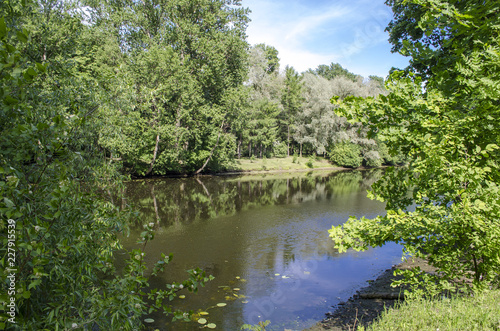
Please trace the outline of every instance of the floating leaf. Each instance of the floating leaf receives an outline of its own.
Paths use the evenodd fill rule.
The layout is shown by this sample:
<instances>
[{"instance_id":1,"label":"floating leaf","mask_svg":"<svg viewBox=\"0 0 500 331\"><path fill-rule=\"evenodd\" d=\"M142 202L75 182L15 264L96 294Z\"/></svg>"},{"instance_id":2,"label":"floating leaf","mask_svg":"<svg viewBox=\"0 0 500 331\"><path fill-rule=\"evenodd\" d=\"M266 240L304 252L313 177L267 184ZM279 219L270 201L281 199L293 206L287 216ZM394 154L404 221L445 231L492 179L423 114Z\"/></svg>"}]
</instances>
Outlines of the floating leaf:
<instances>
[{"instance_id":1,"label":"floating leaf","mask_svg":"<svg viewBox=\"0 0 500 331\"><path fill-rule=\"evenodd\" d=\"M151 318L148 318L144 319L144 322L147 323L153 323L154 321L155 320Z\"/></svg>"},{"instance_id":2,"label":"floating leaf","mask_svg":"<svg viewBox=\"0 0 500 331\"><path fill-rule=\"evenodd\" d=\"M203 312L205 311L198 313L201 315L209 315L209 313L207 312Z\"/></svg>"},{"instance_id":3,"label":"floating leaf","mask_svg":"<svg viewBox=\"0 0 500 331\"><path fill-rule=\"evenodd\" d=\"M285 279L289 279L290 277L283 275L282 278Z\"/></svg>"},{"instance_id":4,"label":"floating leaf","mask_svg":"<svg viewBox=\"0 0 500 331\"><path fill-rule=\"evenodd\" d=\"M240 288L233 288L234 291L240 291Z\"/></svg>"},{"instance_id":5,"label":"floating leaf","mask_svg":"<svg viewBox=\"0 0 500 331\"><path fill-rule=\"evenodd\" d=\"M207 322L208 321L204 318L199 318L197 322L200 324L206 324Z\"/></svg>"},{"instance_id":6,"label":"floating leaf","mask_svg":"<svg viewBox=\"0 0 500 331\"><path fill-rule=\"evenodd\" d=\"M206 325L207 327L211 329L215 329L216 328L216 324L212 323L210 323Z\"/></svg>"},{"instance_id":7,"label":"floating leaf","mask_svg":"<svg viewBox=\"0 0 500 331\"><path fill-rule=\"evenodd\" d=\"M226 303L217 303L218 308L219 307L223 307L227 305Z\"/></svg>"},{"instance_id":8,"label":"floating leaf","mask_svg":"<svg viewBox=\"0 0 500 331\"><path fill-rule=\"evenodd\" d=\"M245 304L249 302L248 300L241 301L243 302L241 303Z\"/></svg>"},{"instance_id":9,"label":"floating leaf","mask_svg":"<svg viewBox=\"0 0 500 331\"><path fill-rule=\"evenodd\" d=\"M280 276L280 274L279 273L275 273L275 276Z\"/></svg>"},{"instance_id":10,"label":"floating leaf","mask_svg":"<svg viewBox=\"0 0 500 331\"><path fill-rule=\"evenodd\" d=\"M179 295L180 300L181 299L185 299L186 296L184 295Z\"/></svg>"},{"instance_id":11,"label":"floating leaf","mask_svg":"<svg viewBox=\"0 0 500 331\"><path fill-rule=\"evenodd\" d=\"M237 277L235 278L239 280L241 278L239 276L235 276Z\"/></svg>"}]
</instances>

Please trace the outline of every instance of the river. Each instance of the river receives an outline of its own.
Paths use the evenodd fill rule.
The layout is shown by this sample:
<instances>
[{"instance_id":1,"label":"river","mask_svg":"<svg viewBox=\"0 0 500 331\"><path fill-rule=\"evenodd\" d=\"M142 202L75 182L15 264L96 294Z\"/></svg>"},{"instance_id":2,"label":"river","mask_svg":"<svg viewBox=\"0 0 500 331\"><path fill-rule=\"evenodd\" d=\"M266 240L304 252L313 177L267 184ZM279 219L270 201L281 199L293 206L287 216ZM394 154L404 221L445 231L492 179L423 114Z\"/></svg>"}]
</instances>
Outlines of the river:
<instances>
[{"instance_id":1,"label":"river","mask_svg":"<svg viewBox=\"0 0 500 331\"><path fill-rule=\"evenodd\" d=\"M385 213L384 204L367 198L366 191L381 174L381 169L365 171L293 173L273 175L233 176L205 176L194 178L156 179L131 181L127 186L127 201L140 211L138 224L132 225L130 235L121 239L124 246L129 249L139 247L136 242L144 224L155 223L155 237L145 248L147 263L151 265L160 258L161 253L173 253L174 257L163 276L152 279L151 285L164 288L166 282L181 281L187 278L186 270L197 266L216 277L196 294L186 293L186 298L174 300L175 308L209 312L202 318L217 325L217 330L238 330L244 323L253 324L268 320L272 323L265 330L301 330L322 319L331 307L348 298L360 287L385 269L401 261L401 246L392 244L362 252L349 251L341 255L334 249L327 230L346 221L350 215L372 217ZM169 323L169 318L157 314L148 317L154 318L153 330L198 330L200 326L196 321ZM218 307L217 303L226 303L225 307Z\"/></svg>"}]
</instances>

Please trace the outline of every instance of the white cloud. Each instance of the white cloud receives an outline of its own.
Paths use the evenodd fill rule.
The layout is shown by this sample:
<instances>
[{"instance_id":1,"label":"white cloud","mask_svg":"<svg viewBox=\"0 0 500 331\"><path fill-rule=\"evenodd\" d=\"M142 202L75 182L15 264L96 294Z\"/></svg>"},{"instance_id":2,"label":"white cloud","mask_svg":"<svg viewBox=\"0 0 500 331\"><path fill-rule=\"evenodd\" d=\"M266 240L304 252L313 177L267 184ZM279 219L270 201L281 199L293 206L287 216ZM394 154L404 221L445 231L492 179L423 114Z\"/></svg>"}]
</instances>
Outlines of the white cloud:
<instances>
[{"instance_id":1,"label":"white cloud","mask_svg":"<svg viewBox=\"0 0 500 331\"><path fill-rule=\"evenodd\" d=\"M373 59L382 57L391 58L398 57L390 54L390 46L387 41L388 35L384 30L392 15L389 8L384 5L384 0L322 1L289 0L243 0L243 6L247 6L253 11L250 15L251 21L247 30L248 41L251 45L262 43L273 46L278 50L281 68L290 65L300 72L316 67L320 64L329 64L333 62L338 62L352 71L349 65L366 68L373 66L373 73L388 71L390 67L386 63L383 67L377 67L378 62Z\"/></svg>"}]
</instances>

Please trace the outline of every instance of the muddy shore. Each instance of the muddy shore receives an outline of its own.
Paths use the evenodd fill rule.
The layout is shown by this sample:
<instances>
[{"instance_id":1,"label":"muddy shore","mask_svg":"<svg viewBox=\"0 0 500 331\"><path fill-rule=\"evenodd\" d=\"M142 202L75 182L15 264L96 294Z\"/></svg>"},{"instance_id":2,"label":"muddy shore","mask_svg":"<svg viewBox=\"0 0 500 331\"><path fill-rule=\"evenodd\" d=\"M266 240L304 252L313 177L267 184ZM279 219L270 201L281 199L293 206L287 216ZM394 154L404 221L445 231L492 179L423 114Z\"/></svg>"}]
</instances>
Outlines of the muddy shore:
<instances>
[{"instance_id":1,"label":"muddy shore","mask_svg":"<svg viewBox=\"0 0 500 331\"><path fill-rule=\"evenodd\" d=\"M316 331L329 330L333 331L354 330L359 326L368 326L386 309L393 308L399 299L403 300L403 294L404 288L399 287L395 288L391 287L392 280L402 278L394 276L394 272L397 268L403 270L418 266L423 270L428 272L432 272L432 268L423 260L419 259L412 259L404 262L398 265L384 271L376 280L368 281L369 285L359 290L350 299L335 306L333 312L326 315L325 319L305 331Z\"/></svg>"}]
</instances>

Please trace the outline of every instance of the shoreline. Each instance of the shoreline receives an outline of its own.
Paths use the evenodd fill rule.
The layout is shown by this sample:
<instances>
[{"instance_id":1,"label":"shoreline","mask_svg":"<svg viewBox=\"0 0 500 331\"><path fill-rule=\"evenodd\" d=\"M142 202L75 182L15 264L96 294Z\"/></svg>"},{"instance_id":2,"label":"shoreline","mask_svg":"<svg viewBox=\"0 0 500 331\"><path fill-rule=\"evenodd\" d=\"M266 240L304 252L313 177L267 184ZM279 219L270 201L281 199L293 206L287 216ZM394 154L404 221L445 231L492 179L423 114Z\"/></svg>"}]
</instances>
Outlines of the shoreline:
<instances>
[{"instance_id":1,"label":"shoreline","mask_svg":"<svg viewBox=\"0 0 500 331\"><path fill-rule=\"evenodd\" d=\"M228 176L251 175L281 174L288 173L299 173L303 172L324 171L336 171L340 172L345 171L362 171L374 169L382 169L389 166L371 167L366 167L362 166L357 168L335 167L306 168L302 169L281 169L259 170L233 170L221 172L208 173L204 173L195 175L189 174L170 174L166 175L140 176L132 176L131 180L155 179L170 178L188 178L195 177Z\"/></svg>"},{"instance_id":2,"label":"shoreline","mask_svg":"<svg viewBox=\"0 0 500 331\"><path fill-rule=\"evenodd\" d=\"M392 288L391 284L393 280L401 279L401 276L394 276L393 272L397 269L405 270L419 266L423 270L431 273L433 269L423 259L411 258L384 271L373 281L367 280L370 284L357 290L355 294L346 301L333 306L336 309L331 313L325 313L326 317L315 325L303 331L320 331L327 330L334 331L355 330L357 325L367 327L387 309L391 309L397 304L399 300L404 300L404 287Z\"/></svg>"}]
</instances>

